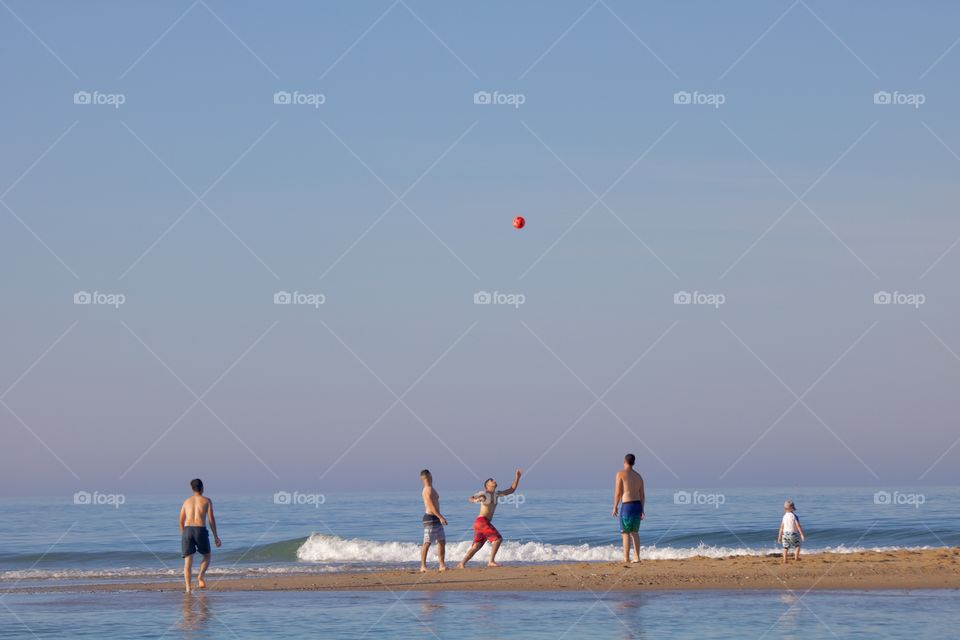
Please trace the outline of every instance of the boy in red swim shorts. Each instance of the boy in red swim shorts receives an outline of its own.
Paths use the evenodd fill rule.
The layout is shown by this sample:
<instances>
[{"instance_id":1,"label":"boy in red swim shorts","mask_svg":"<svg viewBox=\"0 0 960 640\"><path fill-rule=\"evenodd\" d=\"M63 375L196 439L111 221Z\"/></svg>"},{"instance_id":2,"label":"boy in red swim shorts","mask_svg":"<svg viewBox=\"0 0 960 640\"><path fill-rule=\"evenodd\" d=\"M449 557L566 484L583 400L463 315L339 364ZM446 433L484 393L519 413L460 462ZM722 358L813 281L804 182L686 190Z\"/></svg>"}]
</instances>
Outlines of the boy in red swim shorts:
<instances>
[{"instance_id":1,"label":"boy in red swim shorts","mask_svg":"<svg viewBox=\"0 0 960 640\"><path fill-rule=\"evenodd\" d=\"M480 504L480 512L473 525L474 533L473 543L459 567L464 568L466 564L483 546L487 541L491 541L491 555L487 566L492 567L500 566L495 562L496 555L502 542L502 536L491 522L500 497L512 494L516 491L522 473L520 469L516 469L514 482L509 489L502 491L497 491L497 484L495 480L489 477L484 484L484 490L475 494L469 498L470 502Z\"/></svg>"}]
</instances>

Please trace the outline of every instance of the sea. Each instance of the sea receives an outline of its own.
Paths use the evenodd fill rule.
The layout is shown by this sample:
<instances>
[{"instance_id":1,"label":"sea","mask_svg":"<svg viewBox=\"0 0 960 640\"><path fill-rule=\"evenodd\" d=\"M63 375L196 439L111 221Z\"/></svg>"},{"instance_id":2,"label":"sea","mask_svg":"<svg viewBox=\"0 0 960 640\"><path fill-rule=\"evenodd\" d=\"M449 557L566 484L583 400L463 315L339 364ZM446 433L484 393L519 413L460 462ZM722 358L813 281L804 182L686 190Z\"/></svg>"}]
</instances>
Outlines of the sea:
<instances>
[{"instance_id":1,"label":"sea","mask_svg":"<svg viewBox=\"0 0 960 640\"><path fill-rule=\"evenodd\" d=\"M955 637L960 626L960 590L791 593L787 591L539 592L210 592L186 597L174 592L84 591L84 585L179 580L182 571L176 516L185 497L82 492L70 496L0 499L0 638L97 638L376 637L583 638L906 637ZM869 488L864 487L716 489L691 487L647 492L646 518L641 527L642 559L776 555L776 535L786 498L793 499L807 538L804 553L960 547L960 489L955 487ZM293 491L243 495L212 495L223 547L215 551L210 577L300 574L417 567L422 531L419 489L401 492L329 493ZM613 561L623 558L610 490L521 490L500 503L494 522L505 538L497 560L505 564ZM467 502L470 490L446 490L440 485L442 511L447 518L447 562L453 567L470 545L476 506ZM484 548L472 562L481 565L489 552ZM43 590L50 586L71 587L62 593Z\"/></svg>"}]
</instances>

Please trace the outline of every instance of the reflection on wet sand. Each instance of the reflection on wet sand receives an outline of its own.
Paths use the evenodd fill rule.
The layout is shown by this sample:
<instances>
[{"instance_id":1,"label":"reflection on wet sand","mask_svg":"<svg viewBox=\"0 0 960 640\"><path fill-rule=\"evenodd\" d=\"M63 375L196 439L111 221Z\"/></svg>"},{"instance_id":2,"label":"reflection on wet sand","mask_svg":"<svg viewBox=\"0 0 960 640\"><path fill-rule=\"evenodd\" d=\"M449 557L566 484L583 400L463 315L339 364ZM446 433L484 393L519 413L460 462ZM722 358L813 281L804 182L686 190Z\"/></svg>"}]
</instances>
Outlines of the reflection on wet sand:
<instances>
[{"instance_id":1,"label":"reflection on wet sand","mask_svg":"<svg viewBox=\"0 0 960 640\"><path fill-rule=\"evenodd\" d=\"M184 632L182 637L187 638L198 637L204 634L196 634L193 632L201 632L205 630L211 614L210 606L206 594L200 593L195 595L184 594L181 606L181 619L177 626L180 631Z\"/></svg>"},{"instance_id":2,"label":"reflection on wet sand","mask_svg":"<svg viewBox=\"0 0 960 640\"><path fill-rule=\"evenodd\" d=\"M421 617L422 617L424 621L430 621L434 613L441 611L447 606L439 602L440 592L426 592L420 602Z\"/></svg>"},{"instance_id":3,"label":"reflection on wet sand","mask_svg":"<svg viewBox=\"0 0 960 640\"><path fill-rule=\"evenodd\" d=\"M613 604L611 610L620 623L623 634L622 638L634 639L647 637L646 632L642 625L643 619L639 612L647 603L647 594L631 594L632 597L628 597L625 599L617 599ZM608 594L602 594L601 598Z\"/></svg>"}]
</instances>

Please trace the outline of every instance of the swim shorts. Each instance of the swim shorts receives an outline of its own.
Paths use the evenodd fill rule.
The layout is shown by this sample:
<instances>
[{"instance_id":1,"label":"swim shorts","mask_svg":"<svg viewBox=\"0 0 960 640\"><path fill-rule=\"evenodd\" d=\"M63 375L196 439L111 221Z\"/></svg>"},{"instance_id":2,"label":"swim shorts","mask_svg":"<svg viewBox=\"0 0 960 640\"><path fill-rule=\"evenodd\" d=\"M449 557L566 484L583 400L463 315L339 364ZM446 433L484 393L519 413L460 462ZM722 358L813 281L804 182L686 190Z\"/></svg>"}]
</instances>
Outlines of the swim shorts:
<instances>
[{"instance_id":1,"label":"swim shorts","mask_svg":"<svg viewBox=\"0 0 960 640\"><path fill-rule=\"evenodd\" d=\"M473 543L484 543L488 540L492 542L501 540L502 536L499 532L486 517L480 516L475 521L473 526L474 532Z\"/></svg>"},{"instance_id":2,"label":"swim shorts","mask_svg":"<svg viewBox=\"0 0 960 640\"><path fill-rule=\"evenodd\" d=\"M790 532L782 534L782 545L784 549L796 548L800 546L801 543L799 534L796 532Z\"/></svg>"},{"instance_id":3,"label":"swim shorts","mask_svg":"<svg viewBox=\"0 0 960 640\"><path fill-rule=\"evenodd\" d=\"M203 555L211 554L211 548L208 531L206 527L190 526L184 526L182 533L182 539L181 543L182 553L182 557L187 557L199 552Z\"/></svg>"},{"instance_id":4,"label":"swim shorts","mask_svg":"<svg viewBox=\"0 0 960 640\"><path fill-rule=\"evenodd\" d=\"M641 521L641 517L643 513L643 503L639 501L632 501L623 503L620 510L620 519L621 533L634 533L639 531Z\"/></svg>"},{"instance_id":5,"label":"swim shorts","mask_svg":"<svg viewBox=\"0 0 960 640\"><path fill-rule=\"evenodd\" d=\"M437 516L430 514L424 514L422 521L424 530L423 543L434 543L445 542L445 532L442 524Z\"/></svg>"}]
</instances>

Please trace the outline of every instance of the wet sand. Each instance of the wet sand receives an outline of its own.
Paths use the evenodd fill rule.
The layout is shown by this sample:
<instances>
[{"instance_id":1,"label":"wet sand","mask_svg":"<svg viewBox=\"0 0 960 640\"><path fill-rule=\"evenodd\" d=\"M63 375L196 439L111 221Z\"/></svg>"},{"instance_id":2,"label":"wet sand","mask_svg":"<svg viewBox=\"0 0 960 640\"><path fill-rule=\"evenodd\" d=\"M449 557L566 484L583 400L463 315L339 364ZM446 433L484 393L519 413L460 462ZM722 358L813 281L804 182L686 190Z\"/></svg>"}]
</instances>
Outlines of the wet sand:
<instances>
[{"instance_id":1,"label":"wet sand","mask_svg":"<svg viewBox=\"0 0 960 640\"><path fill-rule=\"evenodd\" d=\"M399 591L561 591L588 590L595 592L649 590L720 590L763 589L805 591L811 589L960 589L960 548L916 551L870 552L847 554L804 554L800 562L790 561L784 567L779 556L656 560L627 565L622 563L588 563L517 565L488 568L480 562L461 570L453 567L441 574L434 568L425 575L413 570L363 571L322 574L262 576L219 579L208 575L206 591ZM84 584L39 588L14 588L15 591L77 591L88 592L145 591L180 591L183 584L174 582L142 582L138 583Z\"/></svg>"}]
</instances>

